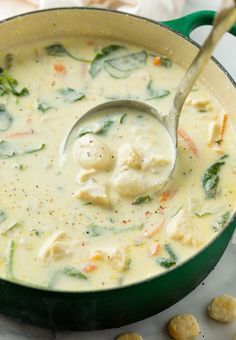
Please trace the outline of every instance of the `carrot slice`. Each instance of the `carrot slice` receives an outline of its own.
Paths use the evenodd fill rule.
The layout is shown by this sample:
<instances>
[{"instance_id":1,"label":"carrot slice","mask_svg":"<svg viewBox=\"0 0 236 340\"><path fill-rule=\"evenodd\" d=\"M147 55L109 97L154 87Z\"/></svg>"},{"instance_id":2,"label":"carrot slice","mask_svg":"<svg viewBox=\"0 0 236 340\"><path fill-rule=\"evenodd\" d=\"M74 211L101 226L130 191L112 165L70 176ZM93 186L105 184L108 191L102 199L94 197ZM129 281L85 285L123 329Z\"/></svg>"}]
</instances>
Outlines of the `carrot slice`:
<instances>
[{"instance_id":1,"label":"carrot slice","mask_svg":"<svg viewBox=\"0 0 236 340\"><path fill-rule=\"evenodd\" d=\"M224 114L222 120L220 132L220 140L222 140L224 135L228 119L228 115L226 114Z\"/></svg>"},{"instance_id":2,"label":"carrot slice","mask_svg":"<svg viewBox=\"0 0 236 340\"><path fill-rule=\"evenodd\" d=\"M54 64L54 70L58 73L64 73L66 69L64 65L60 64Z\"/></svg>"},{"instance_id":3,"label":"carrot slice","mask_svg":"<svg viewBox=\"0 0 236 340\"><path fill-rule=\"evenodd\" d=\"M89 259L93 261L96 260L94 261L98 260L102 260L103 258L103 252L99 250L94 251L90 256Z\"/></svg>"},{"instance_id":4,"label":"carrot slice","mask_svg":"<svg viewBox=\"0 0 236 340\"><path fill-rule=\"evenodd\" d=\"M161 57L157 56L153 58L153 65L158 66L162 65L161 64Z\"/></svg>"},{"instance_id":5,"label":"carrot slice","mask_svg":"<svg viewBox=\"0 0 236 340\"><path fill-rule=\"evenodd\" d=\"M167 191L163 192L162 193L160 196L160 202L165 202L169 199L170 195L171 194Z\"/></svg>"},{"instance_id":6,"label":"carrot slice","mask_svg":"<svg viewBox=\"0 0 236 340\"><path fill-rule=\"evenodd\" d=\"M35 132L32 130L28 131L17 132L6 135L6 138L14 138L26 136L33 134Z\"/></svg>"},{"instance_id":7,"label":"carrot slice","mask_svg":"<svg viewBox=\"0 0 236 340\"><path fill-rule=\"evenodd\" d=\"M197 149L194 143L190 137L188 135L183 129L179 128L178 131L178 135L185 141L189 148L192 152L194 155L198 155Z\"/></svg>"},{"instance_id":8,"label":"carrot slice","mask_svg":"<svg viewBox=\"0 0 236 340\"><path fill-rule=\"evenodd\" d=\"M96 268L97 270L97 266L93 264L89 264L87 265L82 269L87 273L88 273L95 270Z\"/></svg>"},{"instance_id":9,"label":"carrot slice","mask_svg":"<svg viewBox=\"0 0 236 340\"><path fill-rule=\"evenodd\" d=\"M150 238L152 237L159 232L160 232L163 227L165 223L165 220L162 220L161 223L150 230L148 230L144 231L144 237Z\"/></svg>"},{"instance_id":10,"label":"carrot slice","mask_svg":"<svg viewBox=\"0 0 236 340\"><path fill-rule=\"evenodd\" d=\"M154 242L156 243L151 244L149 251L150 256L154 256L159 254L161 250L161 246L159 242Z\"/></svg>"}]
</instances>

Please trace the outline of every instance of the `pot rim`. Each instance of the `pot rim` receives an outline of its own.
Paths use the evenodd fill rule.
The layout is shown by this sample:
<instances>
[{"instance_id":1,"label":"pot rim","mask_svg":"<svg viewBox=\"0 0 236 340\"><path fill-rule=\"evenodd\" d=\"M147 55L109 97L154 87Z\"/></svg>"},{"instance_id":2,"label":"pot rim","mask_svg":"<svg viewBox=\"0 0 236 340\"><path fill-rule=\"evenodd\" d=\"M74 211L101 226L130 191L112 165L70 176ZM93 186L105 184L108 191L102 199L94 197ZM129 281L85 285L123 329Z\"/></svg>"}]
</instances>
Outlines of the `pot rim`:
<instances>
[{"instance_id":1,"label":"pot rim","mask_svg":"<svg viewBox=\"0 0 236 340\"><path fill-rule=\"evenodd\" d=\"M199 255L214 243L224 233L231 223L236 223L236 211L235 211L228 222L223 228L211 241L206 244L199 250L188 258L181 262L173 268L166 270L156 275L154 275L145 279L122 286L108 288L104 288L93 290L74 291L60 290L51 290L48 288L43 286L30 284L30 283L18 280L9 280L4 278L0 278L0 282L2 281L8 284L12 284L12 285L30 289L52 295L65 295L69 296L80 295L92 295L100 293L105 294L111 292L120 291L124 291L127 289L144 284L175 271ZM199 49L201 46L190 38L186 36L174 29L166 26L164 22L161 22L141 16L125 12L118 11L109 9L104 9L95 7L77 6L79 7L73 6L69 7L60 7L43 9L31 11L19 14L0 20L0 25L6 22L13 21L19 18L47 12L63 11L76 10L80 11L84 10L102 12L106 12L118 15L130 16L144 22L149 22L172 32L178 35ZM225 68L216 58L212 56L211 59L223 72L235 88L236 86L236 82ZM184 17L180 17L180 19Z\"/></svg>"}]
</instances>

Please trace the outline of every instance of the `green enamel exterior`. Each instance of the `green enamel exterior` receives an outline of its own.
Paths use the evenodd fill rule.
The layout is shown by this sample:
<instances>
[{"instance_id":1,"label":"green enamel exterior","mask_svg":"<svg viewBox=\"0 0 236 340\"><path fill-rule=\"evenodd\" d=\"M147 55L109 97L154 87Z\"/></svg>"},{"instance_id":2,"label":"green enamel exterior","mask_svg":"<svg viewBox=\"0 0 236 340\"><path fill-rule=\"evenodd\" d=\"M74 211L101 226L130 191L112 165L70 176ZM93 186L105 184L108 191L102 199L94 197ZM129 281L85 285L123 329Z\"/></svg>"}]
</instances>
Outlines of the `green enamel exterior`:
<instances>
[{"instance_id":1,"label":"green enamel exterior","mask_svg":"<svg viewBox=\"0 0 236 340\"><path fill-rule=\"evenodd\" d=\"M121 326L127 324L149 317L167 308L181 299L199 285L215 266L221 257L225 249L231 238L236 225L236 220L233 221L217 239L200 253L187 262L163 275L157 277L153 279L131 286L116 289L97 292L81 293L51 292L22 286L2 280L0 280L0 311L4 314L31 324L48 328L57 329L84 330L101 329Z\"/></svg>"},{"instance_id":2,"label":"green enamel exterior","mask_svg":"<svg viewBox=\"0 0 236 340\"><path fill-rule=\"evenodd\" d=\"M75 330L83 330L102 329L122 326L151 316L169 307L184 297L200 284L205 277L211 272L221 257L231 239L236 226L236 218L234 218L218 237L206 247L196 256L193 257L179 266L163 274L153 278L130 286L102 291L86 292L55 292L37 288L30 287L0 279L0 313L4 314L9 316L37 326L54 329ZM191 14L183 18L163 23L168 27L188 37L192 30L199 26L209 24L213 21L214 12L205 11ZM235 26L231 32L236 33Z\"/></svg>"},{"instance_id":3,"label":"green enamel exterior","mask_svg":"<svg viewBox=\"0 0 236 340\"><path fill-rule=\"evenodd\" d=\"M202 11L198 12L195 12L178 19L169 21L162 22L164 25L181 34L186 37L190 37L191 32L198 27L206 25L212 25L215 16L215 12L213 11ZM231 34L236 35L236 25L234 25L230 31Z\"/></svg>"}]
</instances>

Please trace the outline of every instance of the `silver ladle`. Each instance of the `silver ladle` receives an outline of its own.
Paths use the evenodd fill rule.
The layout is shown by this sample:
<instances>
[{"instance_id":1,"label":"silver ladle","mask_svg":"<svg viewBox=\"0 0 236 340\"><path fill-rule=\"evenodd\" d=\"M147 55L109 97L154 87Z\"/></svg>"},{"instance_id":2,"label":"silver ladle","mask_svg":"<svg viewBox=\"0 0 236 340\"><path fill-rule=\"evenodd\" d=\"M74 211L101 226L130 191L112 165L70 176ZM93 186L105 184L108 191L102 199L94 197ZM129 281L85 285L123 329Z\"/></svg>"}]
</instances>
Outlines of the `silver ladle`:
<instances>
[{"instance_id":1,"label":"silver ladle","mask_svg":"<svg viewBox=\"0 0 236 340\"><path fill-rule=\"evenodd\" d=\"M219 11L215 19L210 33L188 69L176 92L171 109L168 116L163 116L153 107L143 102L128 99L120 100L112 100L101 104L94 107L88 111L78 119L69 131L62 145L61 151L63 160L65 157L66 151L71 140L75 140L79 125L84 117L104 109L117 107L137 109L139 111L145 112L154 116L158 119L165 128L170 136L170 148L174 149L173 165L171 168L169 175L166 179L166 181L163 185L167 182L175 167L177 155L177 147L178 137L177 133L181 111L185 101L193 86L209 60L215 47L222 36L226 32L231 28L236 21L236 4L232 7L223 9Z\"/></svg>"}]
</instances>

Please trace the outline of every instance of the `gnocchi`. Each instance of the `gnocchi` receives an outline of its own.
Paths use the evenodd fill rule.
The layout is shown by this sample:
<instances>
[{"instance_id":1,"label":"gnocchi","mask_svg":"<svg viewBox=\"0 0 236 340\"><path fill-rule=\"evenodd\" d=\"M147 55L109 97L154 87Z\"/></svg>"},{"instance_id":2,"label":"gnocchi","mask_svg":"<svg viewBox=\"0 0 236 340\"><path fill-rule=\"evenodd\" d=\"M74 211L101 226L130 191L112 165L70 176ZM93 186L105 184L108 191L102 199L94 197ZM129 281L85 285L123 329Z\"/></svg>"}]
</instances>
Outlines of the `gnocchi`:
<instances>
[{"instance_id":1,"label":"gnocchi","mask_svg":"<svg viewBox=\"0 0 236 340\"><path fill-rule=\"evenodd\" d=\"M83 136L76 141L73 147L73 154L74 158L83 168L88 169L106 170L111 166L112 160L112 156L110 151L107 145L96 137L87 133L85 136Z\"/></svg>"}]
</instances>

